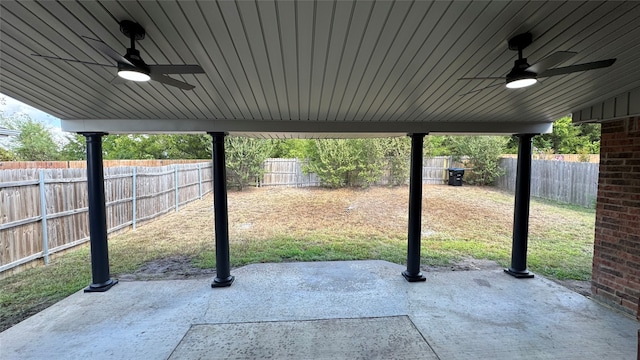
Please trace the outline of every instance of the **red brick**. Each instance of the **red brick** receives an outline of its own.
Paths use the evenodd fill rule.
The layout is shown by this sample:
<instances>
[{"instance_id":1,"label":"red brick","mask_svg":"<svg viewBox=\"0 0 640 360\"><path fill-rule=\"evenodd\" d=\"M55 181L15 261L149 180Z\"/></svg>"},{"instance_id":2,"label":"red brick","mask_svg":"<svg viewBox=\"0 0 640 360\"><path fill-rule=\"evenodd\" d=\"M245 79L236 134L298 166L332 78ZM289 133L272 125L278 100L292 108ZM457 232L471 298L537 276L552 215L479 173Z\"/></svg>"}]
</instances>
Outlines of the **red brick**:
<instances>
[{"instance_id":1,"label":"red brick","mask_svg":"<svg viewBox=\"0 0 640 360\"><path fill-rule=\"evenodd\" d=\"M638 309L637 301L622 299L622 300L620 303L621 306L625 308L631 311L630 312L630 313L635 314L637 313Z\"/></svg>"},{"instance_id":2,"label":"red brick","mask_svg":"<svg viewBox=\"0 0 640 360\"><path fill-rule=\"evenodd\" d=\"M625 307L640 317L638 299L640 292L640 134L633 126L640 122L638 118L603 123L601 129L601 141L600 172L596 210L592 287L595 296Z\"/></svg>"}]
</instances>

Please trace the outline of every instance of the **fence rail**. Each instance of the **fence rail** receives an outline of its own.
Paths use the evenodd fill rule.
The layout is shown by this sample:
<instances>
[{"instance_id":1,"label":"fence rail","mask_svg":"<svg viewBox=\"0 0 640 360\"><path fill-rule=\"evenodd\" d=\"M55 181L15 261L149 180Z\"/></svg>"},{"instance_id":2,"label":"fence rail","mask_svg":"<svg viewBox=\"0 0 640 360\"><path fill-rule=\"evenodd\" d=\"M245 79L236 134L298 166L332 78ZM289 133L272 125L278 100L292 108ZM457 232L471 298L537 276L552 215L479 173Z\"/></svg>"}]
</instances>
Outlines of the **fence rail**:
<instances>
[{"instance_id":1,"label":"fence rail","mask_svg":"<svg viewBox=\"0 0 640 360\"><path fill-rule=\"evenodd\" d=\"M79 168L28 169L0 170L0 267L0 273L34 260L43 259L46 264L52 254L89 241L88 206L86 169ZM156 167L108 167L104 168L105 180L105 196L108 233L113 232L128 226L135 228L138 223L155 217L199 198L212 190L212 163L188 163Z\"/></svg>"}]
</instances>

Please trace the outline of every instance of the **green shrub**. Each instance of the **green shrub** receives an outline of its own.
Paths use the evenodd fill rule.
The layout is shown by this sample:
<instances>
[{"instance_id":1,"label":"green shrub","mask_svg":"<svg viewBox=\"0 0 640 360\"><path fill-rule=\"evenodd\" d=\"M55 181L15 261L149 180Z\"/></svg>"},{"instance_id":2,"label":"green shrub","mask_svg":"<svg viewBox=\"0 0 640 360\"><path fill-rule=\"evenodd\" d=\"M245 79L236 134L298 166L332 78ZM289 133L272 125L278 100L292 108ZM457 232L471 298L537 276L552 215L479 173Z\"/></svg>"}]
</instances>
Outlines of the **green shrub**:
<instances>
[{"instance_id":1,"label":"green shrub","mask_svg":"<svg viewBox=\"0 0 640 360\"><path fill-rule=\"evenodd\" d=\"M499 167L499 160L509 138L496 136L471 136L465 137L459 136L451 138L452 144L451 148L454 160L462 162L466 168L471 168L465 174L464 179L468 184L485 185L491 185L500 176L504 174L504 170Z\"/></svg>"},{"instance_id":2,"label":"green shrub","mask_svg":"<svg viewBox=\"0 0 640 360\"><path fill-rule=\"evenodd\" d=\"M308 164L303 169L305 173L316 173L324 186L335 188L347 186L368 186L380 179L383 172L384 160L384 152L380 143L369 139L324 139L313 142L310 151Z\"/></svg>"},{"instance_id":3,"label":"green shrub","mask_svg":"<svg viewBox=\"0 0 640 360\"><path fill-rule=\"evenodd\" d=\"M243 137L231 137L227 136L225 139L226 165L227 177L227 184L240 190L253 183L258 178L262 176L264 172L263 162L270 155L272 143L268 140L247 138Z\"/></svg>"}]
</instances>

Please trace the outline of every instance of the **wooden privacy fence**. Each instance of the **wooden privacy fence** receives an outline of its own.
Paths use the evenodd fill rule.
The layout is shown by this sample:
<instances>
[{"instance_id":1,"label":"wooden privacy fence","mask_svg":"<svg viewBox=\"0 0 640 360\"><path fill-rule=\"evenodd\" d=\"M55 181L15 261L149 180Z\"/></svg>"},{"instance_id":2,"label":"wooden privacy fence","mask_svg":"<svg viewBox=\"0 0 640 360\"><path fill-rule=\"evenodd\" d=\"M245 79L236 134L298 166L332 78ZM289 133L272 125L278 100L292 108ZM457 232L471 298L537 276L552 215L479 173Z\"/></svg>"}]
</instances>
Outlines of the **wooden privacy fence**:
<instances>
[{"instance_id":1,"label":"wooden privacy fence","mask_svg":"<svg viewBox=\"0 0 640 360\"><path fill-rule=\"evenodd\" d=\"M557 161L549 160L532 160L531 192L531 196L543 198L565 203L594 208L597 195L597 188L599 169L599 164L595 163ZM496 186L504 190L515 191L515 184L517 165L517 159L511 158L502 158L499 165L505 170L505 174L496 180Z\"/></svg>"},{"instance_id":2,"label":"wooden privacy fence","mask_svg":"<svg viewBox=\"0 0 640 360\"><path fill-rule=\"evenodd\" d=\"M307 162L296 158L290 159L274 158L270 158L265 160L263 164L264 170L262 181L257 184L259 186L280 186L303 187L320 186L320 180L317 175L312 173L308 174L304 174L303 169Z\"/></svg>"},{"instance_id":3,"label":"wooden privacy fence","mask_svg":"<svg viewBox=\"0 0 640 360\"><path fill-rule=\"evenodd\" d=\"M304 160L292 159L271 158L264 161L264 174L261 181L256 185L261 186L278 186L307 187L320 186L321 182L318 176L313 173L306 174L302 171L306 163ZM441 156L437 157L427 158L423 159L422 178L424 184L446 184L448 180L448 168L454 166L460 166L460 164L453 163L451 157L447 156ZM390 183L391 177L389 169L384 169L382 178L374 184L379 185L386 185Z\"/></svg>"},{"instance_id":4,"label":"wooden privacy fence","mask_svg":"<svg viewBox=\"0 0 640 360\"><path fill-rule=\"evenodd\" d=\"M0 170L0 273L25 263L42 258L46 264L51 254L89 241L88 204L86 169L78 168L61 169L36 169ZM135 228L137 223L153 218L203 196L212 190L212 163L179 164L157 167L105 167L105 195L108 233L113 232L128 226Z\"/></svg>"},{"instance_id":5,"label":"wooden privacy fence","mask_svg":"<svg viewBox=\"0 0 640 360\"><path fill-rule=\"evenodd\" d=\"M595 163L558 161L552 160L532 160L531 196L587 207L593 207L596 199L599 164ZM257 185L262 186L289 186L300 187L321 186L320 180L316 174L303 174L304 161L296 159L267 159L264 163L264 171L263 181ZM448 156L438 156L440 157L425 158L423 162L422 177L423 184L448 184L448 168L462 168L462 164L455 162ZM496 180L496 187L513 192L515 188L517 158L502 158L499 165L505 170L505 174ZM390 179L389 171L385 170L383 176L375 185L387 185Z\"/></svg>"}]
</instances>

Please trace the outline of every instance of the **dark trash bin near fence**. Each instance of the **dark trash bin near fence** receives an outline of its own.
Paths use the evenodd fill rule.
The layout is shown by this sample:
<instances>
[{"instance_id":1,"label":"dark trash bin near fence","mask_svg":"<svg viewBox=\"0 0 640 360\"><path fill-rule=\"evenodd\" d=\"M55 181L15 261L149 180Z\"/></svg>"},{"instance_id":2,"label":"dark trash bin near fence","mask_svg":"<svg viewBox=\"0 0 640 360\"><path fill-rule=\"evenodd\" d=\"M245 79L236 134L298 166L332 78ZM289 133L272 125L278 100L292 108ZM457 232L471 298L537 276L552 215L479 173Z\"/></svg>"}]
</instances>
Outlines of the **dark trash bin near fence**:
<instances>
[{"instance_id":1,"label":"dark trash bin near fence","mask_svg":"<svg viewBox=\"0 0 640 360\"><path fill-rule=\"evenodd\" d=\"M448 168L448 172L449 176L448 181L448 185L453 186L462 186L462 182L464 173L464 169L460 168Z\"/></svg>"}]
</instances>

